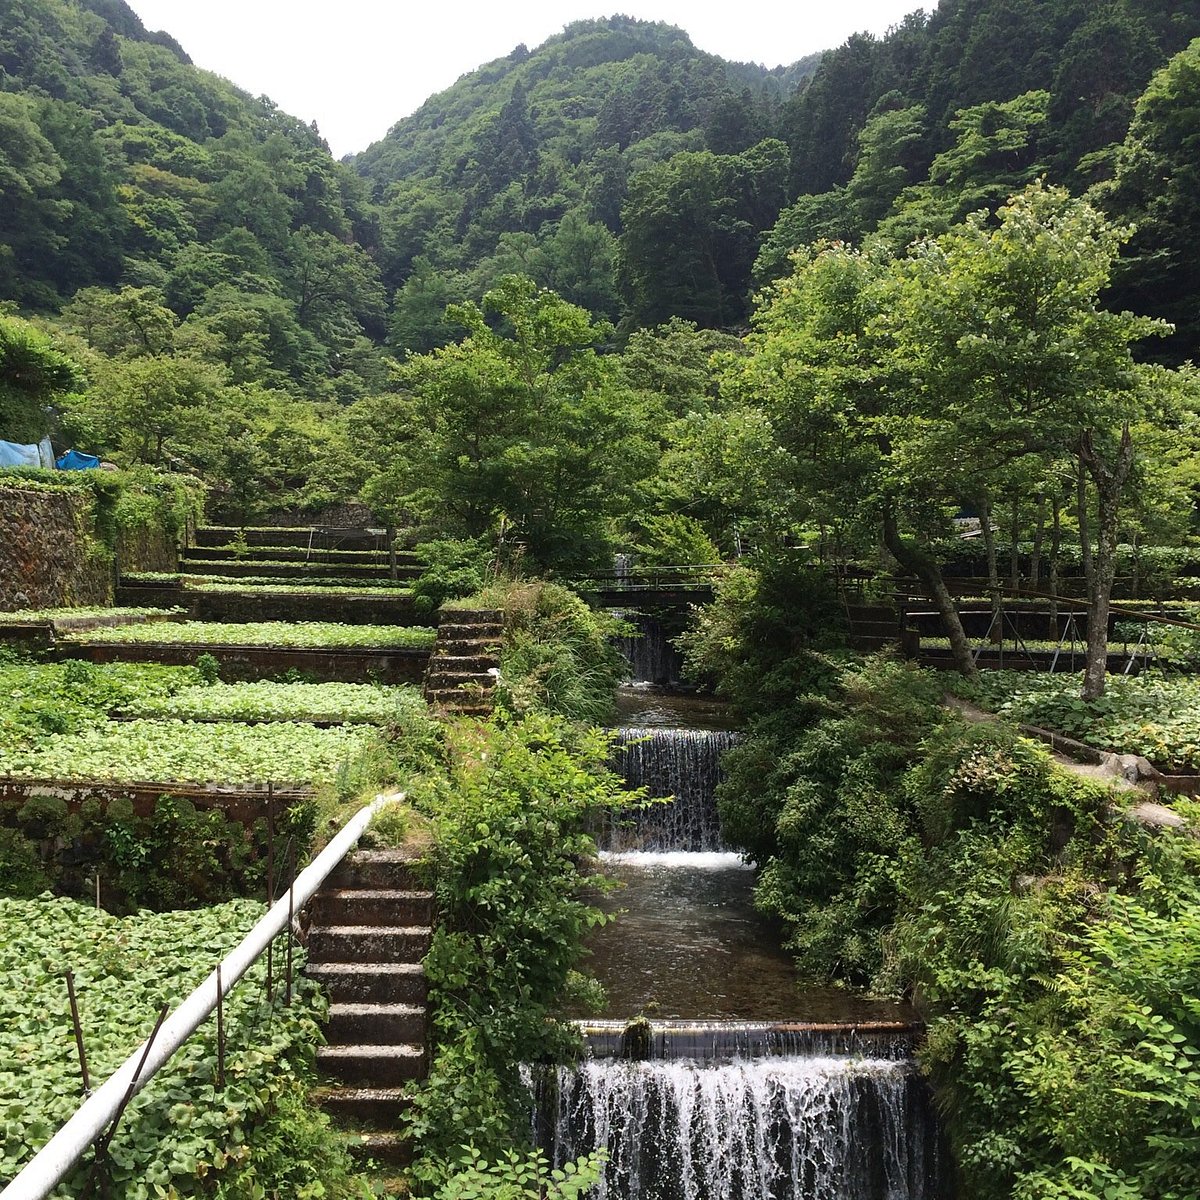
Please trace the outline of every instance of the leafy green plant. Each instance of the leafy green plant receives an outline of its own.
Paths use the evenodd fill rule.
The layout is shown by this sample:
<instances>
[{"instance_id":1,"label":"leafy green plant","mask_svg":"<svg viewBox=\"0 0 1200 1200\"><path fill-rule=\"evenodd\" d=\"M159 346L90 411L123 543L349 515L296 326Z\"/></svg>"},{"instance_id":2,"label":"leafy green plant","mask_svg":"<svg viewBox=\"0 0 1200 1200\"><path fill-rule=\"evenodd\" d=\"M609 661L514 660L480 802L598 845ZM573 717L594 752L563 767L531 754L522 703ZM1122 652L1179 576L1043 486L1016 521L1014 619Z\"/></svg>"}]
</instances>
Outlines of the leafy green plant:
<instances>
[{"instance_id":1,"label":"leafy green plant","mask_svg":"<svg viewBox=\"0 0 1200 1200\"><path fill-rule=\"evenodd\" d=\"M552 1169L540 1152L521 1154L509 1149L490 1162L474 1147L465 1147L459 1157L457 1171L437 1190L435 1200L575 1200L586 1195L599 1181L603 1165L603 1154L594 1154Z\"/></svg>"},{"instance_id":2,"label":"leafy green plant","mask_svg":"<svg viewBox=\"0 0 1200 1200\"><path fill-rule=\"evenodd\" d=\"M418 689L367 684L257 682L224 684L214 679L199 687L185 688L169 696L145 697L121 709L130 716L167 717L188 720L273 721L307 721L335 723L401 724L410 713L424 710L424 702ZM203 660L211 656L202 655L197 659L196 668L204 675Z\"/></svg>"},{"instance_id":3,"label":"leafy green plant","mask_svg":"<svg viewBox=\"0 0 1200 1200\"><path fill-rule=\"evenodd\" d=\"M505 625L498 692L499 703L516 715L536 709L553 712L575 720L602 722L612 713L614 687L626 676L627 664L612 642L621 625L607 613L592 609L569 589L553 583L537 581L505 585L495 605L504 609Z\"/></svg>"},{"instance_id":4,"label":"leafy green plant","mask_svg":"<svg viewBox=\"0 0 1200 1200\"><path fill-rule=\"evenodd\" d=\"M430 1186L453 1176L464 1141L490 1161L522 1140L529 1097L517 1074L516 1064L559 1057L577 1047L577 1033L551 1017L567 997L586 931L606 918L578 896L582 883L595 882L584 863L595 848L586 830L594 814L625 802L620 780L608 770L609 740L600 730L583 731L549 715L529 715L519 722L464 726L452 731L452 768L449 783L415 790L413 802L430 816L435 837L434 867L440 920L426 964L438 1051L428 1079L416 1095L405 1123L421 1152L415 1175Z\"/></svg>"},{"instance_id":5,"label":"leafy green plant","mask_svg":"<svg viewBox=\"0 0 1200 1200\"><path fill-rule=\"evenodd\" d=\"M21 624L100 619L113 617L118 618L159 618L179 613L179 609L155 607L126 607L96 606L92 607L62 607L42 609L26 609L0 613L0 624Z\"/></svg>"},{"instance_id":6,"label":"leafy green plant","mask_svg":"<svg viewBox=\"0 0 1200 1200\"><path fill-rule=\"evenodd\" d=\"M0 772L26 778L243 784L269 781L307 786L333 780L344 763L361 755L378 735L369 730L347 726L323 728L284 722L247 725L234 722L193 723L135 718L126 722L91 725L32 746L0 745Z\"/></svg>"},{"instance_id":7,"label":"leafy green plant","mask_svg":"<svg viewBox=\"0 0 1200 1200\"><path fill-rule=\"evenodd\" d=\"M275 621L238 623L192 622L126 626L68 634L68 640L98 642L106 644L153 643L208 645L249 645L288 648L401 648L424 649L431 647L435 637L435 629L423 627L352 625L329 622L296 622Z\"/></svg>"},{"instance_id":8,"label":"leafy green plant","mask_svg":"<svg viewBox=\"0 0 1200 1200\"><path fill-rule=\"evenodd\" d=\"M94 1078L105 1078L150 1031L160 1004L180 998L200 982L263 913L260 903L237 901L197 911L148 914L119 919L71 900L0 900L0 984L8 1009L0 1032L0 1184L6 1183L78 1106L82 1089L70 1035L64 970L74 971L88 1060ZM325 1004L317 988L297 970L290 1007L277 989L274 1004L265 997L265 964L260 961L226 999L226 1087L216 1089L216 1032L212 1022L203 1027L129 1105L108 1156L113 1195L121 1200L147 1200L160 1195L209 1195L211 1177L258 1163L255 1132L281 1105L285 1113L308 1080ZM65 1182L66 1194L78 1195L90 1166L86 1159ZM289 1167L317 1196L315 1172L301 1158Z\"/></svg>"},{"instance_id":9,"label":"leafy green plant","mask_svg":"<svg viewBox=\"0 0 1200 1200\"><path fill-rule=\"evenodd\" d=\"M1200 770L1200 680L1151 672L1140 676L1110 678L1105 694L1093 701L1083 701L1078 694L1079 676L987 671L975 684L953 681L955 691L1016 722L1052 729L1084 741L1100 749L1142 755L1166 771Z\"/></svg>"},{"instance_id":10,"label":"leafy green plant","mask_svg":"<svg viewBox=\"0 0 1200 1200\"><path fill-rule=\"evenodd\" d=\"M444 539L421 543L414 548L425 564L422 574L411 586L416 609L421 613L434 612L447 601L470 596L484 587L495 556L495 547L492 539L482 537L477 539Z\"/></svg>"},{"instance_id":11,"label":"leafy green plant","mask_svg":"<svg viewBox=\"0 0 1200 1200\"><path fill-rule=\"evenodd\" d=\"M200 680L201 685L208 689L219 683L220 675L220 663L213 655L206 653L198 655L195 664L195 668ZM143 711L138 715L148 715Z\"/></svg>"}]
</instances>

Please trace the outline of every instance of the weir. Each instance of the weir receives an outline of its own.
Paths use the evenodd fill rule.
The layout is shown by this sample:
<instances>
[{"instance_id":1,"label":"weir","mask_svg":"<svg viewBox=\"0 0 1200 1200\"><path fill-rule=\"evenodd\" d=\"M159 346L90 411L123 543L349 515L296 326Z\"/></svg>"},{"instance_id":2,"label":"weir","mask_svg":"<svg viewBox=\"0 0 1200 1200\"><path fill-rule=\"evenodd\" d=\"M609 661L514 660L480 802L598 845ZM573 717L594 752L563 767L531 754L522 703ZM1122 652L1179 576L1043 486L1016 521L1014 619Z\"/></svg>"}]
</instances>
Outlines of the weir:
<instances>
[{"instance_id":1,"label":"weir","mask_svg":"<svg viewBox=\"0 0 1200 1200\"><path fill-rule=\"evenodd\" d=\"M616 823L607 832L602 848L612 851L634 849L653 851L721 851L727 849L721 838L714 791L720 778L720 757L736 740L736 734L729 731L643 727L629 727L617 729L613 765L631 788L645 787L652 798L673 797L670 803L652 805Z\"/></svg>"},{"instance_id":2,"label":"weir","mask_svg":"<svg viewBox=\"0 0 1200 1200\"><path fill-rule=\"evenodd\" d=\"M540 1079L541 1141L559 1164L600 1145L608 1149L609 1161L596 1195L601 1200L935 1200L941 1197L940 1158L926 1090L909 1060L817 1052L796 1056L734 1057L714 1063L681 1058L631 1062L612 1058L591 1058L578 1068L557 1068Z\"/></svg>"},{"instance_id":3,"label":"weir","mask_svg":"<svg viewBox=\"0 0 1200 1200\"><path fill-rule=\"evenodd\" d=\"M721 839L714 794L722 755L737 739L730 729L670 726L669 720L701 716L709 726L723 723L711 703L646 689L622 689L614 765L630 783L674 800L650 807L603 835L603 869L622 886L595 902L621 916L591 937L592 966L609 996L605 1017L580 1020L587 1053L582 1064L526 1071L535 1100L534 1137L557 1166L601 1147L609 1156L597 1200L948 1200L950 1192L929 1092L911 1057L916 1030L910 1011L832 988L802 988L771 924L753 908L753 866L729 851Z\"/></svg>"},{"instance_id":4,"label":"weir","mask_svg":"<svg viewBox=\"0 0 1200 1200\"><path fill-rule=\"evenodd\" d=\"M633 628L633 633L617 639L617 644L630 663L629 680L634 683L644 683L667 686L679 683L683 667L682 655L670 641L666 630L659 618L643 612L624 610L613 610L613 615L618 616Z\"/></svg>"}]
</instances>

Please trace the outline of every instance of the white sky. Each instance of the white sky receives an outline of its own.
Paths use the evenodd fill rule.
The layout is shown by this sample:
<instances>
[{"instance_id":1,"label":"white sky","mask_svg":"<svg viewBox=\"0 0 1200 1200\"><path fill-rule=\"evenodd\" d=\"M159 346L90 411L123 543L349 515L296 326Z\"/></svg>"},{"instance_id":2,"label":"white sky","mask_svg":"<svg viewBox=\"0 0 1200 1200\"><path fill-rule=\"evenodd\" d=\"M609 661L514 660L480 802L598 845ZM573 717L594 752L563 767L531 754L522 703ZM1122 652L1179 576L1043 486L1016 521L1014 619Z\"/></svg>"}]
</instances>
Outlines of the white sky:
<instances>
[{"instance_id":1,"label":"white sky","mask_svg":"<svg viewBox=\"0 0 1200 1200\"><path fill-rule=\"evenodd\" d=\"M852 33L865 30L880 34L912 10L935 7L935 0L555 0L242 0L128 0L148 28L173 34L197 65L222 75L253 95L267 94L285 111L308 122L315 119L336 156L357 152L382 137L393 124L475 67L506 54L523 41L531 50L572 21L619 12L681 26L699 48L732 60L758 62L773 67L840 44Z\"/></svg>"}]
</instances>

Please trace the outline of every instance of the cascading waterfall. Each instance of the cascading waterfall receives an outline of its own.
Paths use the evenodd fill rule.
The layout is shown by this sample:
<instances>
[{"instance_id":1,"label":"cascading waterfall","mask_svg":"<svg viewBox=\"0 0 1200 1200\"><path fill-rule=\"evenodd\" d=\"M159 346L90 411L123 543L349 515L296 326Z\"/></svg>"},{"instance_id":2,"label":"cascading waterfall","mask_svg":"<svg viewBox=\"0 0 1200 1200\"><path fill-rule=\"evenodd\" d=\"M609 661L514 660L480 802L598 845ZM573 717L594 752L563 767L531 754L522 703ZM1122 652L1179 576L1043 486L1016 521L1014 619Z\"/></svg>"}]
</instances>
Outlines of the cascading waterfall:
<instances>
[{"instance_id":1,"label":"cascading waterfall","mask_svg":"<svg viewBox=\"0 0 1200 1200\"><path fill-rule=\"evenodd\" d=\"M629 678L631 682L661 685L677 684L682 675L683 662L681 653L672 645L662 624L657 618L637 611L613 610L613 614L634 627L635 633L617 639L617 645L630 663Z\"/></svg>"},{"instance_id":2,"label":"cascading waterfall","mask_svg":"<svg viewBox=\"0 0 1200 1200\"><path fill-rule=\"evenodd\" d=\"M897 1056L886 1042L852 1055L835 1035L829 1047L814 1046L803 1057L790 1054L702 1061L689 1057L638 1061L595 1056L577 1067L558 1067L537 1079L540 1142L557 1165L594 1149L604 1148L609 1158L597 1200L941 1200L939 1145L924 1086L907 1055Z\"/></svg>"},{"instance_id":3,"label":"cascading waterfall","mask_svg":"<svg viewBox=\"0 0 1200 1200\"><path fill-rule=\"evenodd\" d=\"M657 851L719 851L726 848L722 842L714 792L720 777L720 755L736 741L737 734L727 731L633 727L618 729L613 768L620 772L630 787L647 787L650 797L675 797L671 803L654 805L628 816L608 831L602 848L612 851L633 849Z\"/></svg>"},{"instance_id":4,"label":"cascading waterfall","mask_svg":"<svg viewBox=\"0 0 1200 1200\"><path fill-rule=\"evenodd\" d=\"M579 1065L525 1069L534 1097L534 1136L557 1166L598 1148L608 1155L596 1200L949 1200L951 1191L930 1095L913 1062L911 1013L833 989L799 989L791 963L752 904L752 868L723 849L715 801L721 754L737 740L734 732L653 725L649 711L643 724L616 729L613 765L632 786L675 799L628 816L600 837L609 873L623 885L608 901L623 913L616 924L596 929L590 944L598 977L607 989L615 1020L582 1022L588 1054ZM618 1016L640 1012L658 1013L655 1024Z\"/></svg>"}]
</instances>

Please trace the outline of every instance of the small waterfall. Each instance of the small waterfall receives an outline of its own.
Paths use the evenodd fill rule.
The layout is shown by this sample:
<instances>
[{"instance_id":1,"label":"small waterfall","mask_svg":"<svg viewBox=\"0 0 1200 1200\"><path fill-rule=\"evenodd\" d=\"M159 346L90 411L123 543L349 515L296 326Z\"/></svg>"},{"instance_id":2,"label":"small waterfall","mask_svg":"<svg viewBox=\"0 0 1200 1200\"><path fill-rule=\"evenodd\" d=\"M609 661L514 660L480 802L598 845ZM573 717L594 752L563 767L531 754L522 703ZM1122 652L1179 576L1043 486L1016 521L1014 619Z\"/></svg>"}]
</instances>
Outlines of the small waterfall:
<instances>
[{"instance_id":1,"label":"small waterfall","mask_svg":"<svg viewBox=\"0 0 1200 1200\"><path fill-rule=\"evenodd\" d=\"M836 1037L830 1046L805 1055L735 1056L710 1063L678 1057L640 1061L594 1057L575 1067L560 1067L529 1078L536 1083L538 1141L558 1165L592 1149L605 1148L609 1159L597 1200L938 1200L942 1195L938 1139L925 1086L908 1057L847 1055Z\"/></svg>"},{"instance_id":2,"label":"small waterfall","mask_svg":"<svg viewBox=\"0 0 1200 1200\"><path fill-rule=\"evenodd\" d=\"M737 734L727 731L637 727L617 729L618 743L614 752L614 769L621 773L630 787L647 787L650 797L675 797L669 804L653 805L630 816L609 830L602 848L614 851L633 849L660 851L723 851L714 791L720 778L720 755L735 742Z\"/></svg>"},{"instance_id":3,"label":"small waterfall","mask_svg":"<svg viewBox=\"0 0 1200 1200\"><path fill-rule=\"evenodd\" d=\"M681 653L672 645L662 624L657 618L641 612L613 610L615 615L635 627L635 633L617 639L617 645L630 663L630 682L645 683L665 686L678 683L682 675L683 661Z\"/></svg>"}]
</instances>

